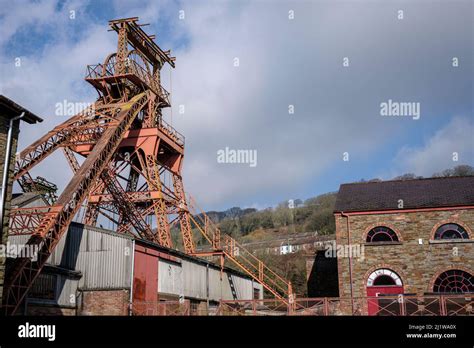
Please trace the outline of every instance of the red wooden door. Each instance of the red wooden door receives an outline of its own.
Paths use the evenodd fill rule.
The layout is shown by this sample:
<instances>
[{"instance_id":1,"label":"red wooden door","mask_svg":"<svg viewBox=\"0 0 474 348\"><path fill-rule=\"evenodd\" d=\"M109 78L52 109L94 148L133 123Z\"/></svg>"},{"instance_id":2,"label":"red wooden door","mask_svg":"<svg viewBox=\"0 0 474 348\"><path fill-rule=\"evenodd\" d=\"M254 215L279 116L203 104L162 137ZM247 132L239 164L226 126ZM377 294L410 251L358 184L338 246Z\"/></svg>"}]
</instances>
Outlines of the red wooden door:
<instances>
[{"instance_id":1,"label":"red wooden door","mask_svg":"<svg viewBox=\"0 0 474 348\"><path fill-rule=\"evenodd\" d=\"M380 295L394 295L403 294L404 290L403 291L403 286L371 286L367 288L367 297L377 297ZM377 315L380 310L379 303L378 299L373 298L368 300L368 315Z\"/></svg>"}]
</instances>

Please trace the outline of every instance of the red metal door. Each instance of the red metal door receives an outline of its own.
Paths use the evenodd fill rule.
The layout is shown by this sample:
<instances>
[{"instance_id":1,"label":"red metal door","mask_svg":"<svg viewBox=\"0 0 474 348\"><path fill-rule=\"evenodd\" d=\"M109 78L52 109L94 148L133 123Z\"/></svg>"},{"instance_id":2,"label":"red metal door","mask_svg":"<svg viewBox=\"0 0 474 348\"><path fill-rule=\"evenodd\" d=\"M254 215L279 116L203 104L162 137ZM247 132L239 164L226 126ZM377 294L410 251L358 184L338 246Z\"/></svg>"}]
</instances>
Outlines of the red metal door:
<instances>
[{"instance_id":1,"label":"red metal door","mask_svg":"<svg viewBox=\"0 0 474 348\"><path fill-rule=\"evenodd\" d=\"M403 291L403 286L371 286L367 288L367 297L377 297L380 295L394 295L403 294L404 290ZM368 315L377 315L380 310L379 303L378 299L373 298L368 300Z\"/></svg>"},{"instance_id":2,"label":"red metal door","mask_svg":"<svg viewBox=\"0 0 474 348\"><path fill-rule=\"evenodd\" d=\"M155 314L158 295L158 252L152 249L136 245L135 249L134 262L133 296L133 305L134 311L145 312L141 314Z\"/></svg>"}]
</instances>

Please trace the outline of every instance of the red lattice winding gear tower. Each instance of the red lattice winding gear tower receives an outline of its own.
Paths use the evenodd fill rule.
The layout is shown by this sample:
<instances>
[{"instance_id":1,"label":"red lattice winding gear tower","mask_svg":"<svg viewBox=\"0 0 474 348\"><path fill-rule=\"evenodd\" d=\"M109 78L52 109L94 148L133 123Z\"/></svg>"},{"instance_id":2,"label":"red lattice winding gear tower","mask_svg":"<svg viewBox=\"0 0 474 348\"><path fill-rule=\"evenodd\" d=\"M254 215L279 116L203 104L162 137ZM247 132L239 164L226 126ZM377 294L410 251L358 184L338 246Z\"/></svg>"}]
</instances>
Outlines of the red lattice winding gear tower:
<instances>
[{"instance_id":1,"label":"red lattice winding gear tower","mask_svg":"<svg viewBox=\"0 0 474 348\"><path fill-rule=\"evenodd\" d=\"M20 153L15 166L15 179L21 183L30 180L29 171L56 150L61 148L73 172L73 177L53 204L42 207L12 209L10 216L9 235L22 234L31 235L26 245L40 248L36 260L25 258L8 259L2 308L5 315L15 313L31 286L74 217L78 218L81 209L83 222L88 225L95 225L100 215L116 224L118 232L131 234L173 249L170 225L179 221L185 253L196 255L191 224L209 241L212 248L211 253L225 256L264 286L272 294L283 299L291 296L291 284L275 274L259 260L239 246L236 241L227 236L221 236L219 229L203 214L191 214L189 210L192 203L186 199L181 174L185 141L183 136L163 120L162 109L170 106L169 94L160 84L160 72L165 63L174 68L175 58L170 56L170 51L163 51L154 41L154 36L147 35L138 23L138 17L109 21L110 28L118 34L117 52L109 55L102 64L88 66L85 80L97 90L99 97L93 105L56 127ZM82 163L77 159L83 157Z\"/></svg>"},{"instance_id":2,"label":"red lattice winding gear tower","mask_svg":"<svg viewBox=\"0 0 474 348\"><path fill-rule=\"evenodd\" d=\"M185 252L190 253L194 251L191 228L181 176L184 148L184 137L162 119L162 108L170 107L169 93L160 85L160 69L167 63L174 68L175 58L170 56L170 51L164 51L145 33L137 22L138 17L109 21L110 28L118 33L118 51L108 56L102 64L88 66L86 80L93 85L99 94L99 98L92 106L58 126L20 153L15 168L15 179L20 180L29 176L28 171L58 149L62 149L74 173L73 177L55 203L50 206L14 210L11 214L10 234L32 234L27 245L38 245L40 250L36 263L26 258L18 258L9 263L5 282L4 307L6 313L14 313L61 237L80 208L85 205L84 224L95 225L100 214L113 221L120 232L133 234L168 247L173 247L170 232L170 224L175 220L179 220ZM77 155L86 158L81 165L78 160ZM164 185L165 179L172 184Z\"/></svg>"}]
</instances>

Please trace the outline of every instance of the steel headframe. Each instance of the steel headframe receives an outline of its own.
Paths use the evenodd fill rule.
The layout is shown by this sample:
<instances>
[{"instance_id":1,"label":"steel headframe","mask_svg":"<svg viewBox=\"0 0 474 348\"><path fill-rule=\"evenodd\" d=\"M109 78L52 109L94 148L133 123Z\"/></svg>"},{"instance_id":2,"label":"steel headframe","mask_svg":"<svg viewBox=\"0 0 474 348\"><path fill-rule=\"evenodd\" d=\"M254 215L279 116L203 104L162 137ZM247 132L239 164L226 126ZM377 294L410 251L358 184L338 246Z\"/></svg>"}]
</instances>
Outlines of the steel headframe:
<instances>
[{"instance_id":1,"label":"steel headframe","mask_svg":"<svg viewBox=\"0 0 474 348\"><path fill-rule=\"evenodd\" d=\"M169 247L173 247L169 224L176 219L180 222L185 253L195 252L181 174L185 142L183 136L163 120L162 109L170 106L169 94L160 84L160 72L165 63L174 67L175 58L170 55L170 51L163 51L141 27L136 17L109 21L110 28L118 33L117 52L110 54L103 63L88 66L85 80L95 88L99 96L94 104L53 129L20 153L15 165L14 176L26 191L40 182L32 181L29 171L55 151L61 148L73 172L72 178L57 199L44 206L31 209L12 209L10 234L30 234L27 246L36 246L40 249L36 259L18 258L8 263L4 290L3 313L14 314L72 220L80 218L85 224L94 225L102 219L108 219L114 224L119 232L126 233Z\"/></svg>"},{"instance_id":2,"label":"steel headframe","mask_svg":"<svg viewBox=\"0 0 474 348\"><path fill-rule=\"evenodd\" d=\"M37 247L39 252L35 260L28 258L16 258L7 264L2 310L3 314L13 314L18 308L62 236L74 218L80 218L86 225L96 225L100 219L108 219L119 233L126 233L170 248L174 247L169 225L179 222L184 251L189 254L195 254L195 245L192 232L193 225L210 243L212 250L223 255L261 284L272 294L290 303L292 299L291 284L279 276L229 236L221 235L220 231L204 213L199 213L185 194L181 172L183 162L185 138L162 118L162 109L170 106L169 93L161 86L160 72L165 63L174 68L175 58L170 55L170 51L164 51L154 42L154 38L143 31L137 17L109 21L109 27L118 34L117 51L107 56L102 64L88 65L85 80L95 88L99 96L95 103L50 131L20 153L15 164L14 176L25 189L39 184L52 191L46 180L32 181L29 171L58 149L62 149L73 173L72 178L57 199L51 199L52 205L22 209L12 209L10 216L10 234L26 234L31 235L25 247ZM205 221L197 221L204 216Z\"/></svg>"}]
</instances>

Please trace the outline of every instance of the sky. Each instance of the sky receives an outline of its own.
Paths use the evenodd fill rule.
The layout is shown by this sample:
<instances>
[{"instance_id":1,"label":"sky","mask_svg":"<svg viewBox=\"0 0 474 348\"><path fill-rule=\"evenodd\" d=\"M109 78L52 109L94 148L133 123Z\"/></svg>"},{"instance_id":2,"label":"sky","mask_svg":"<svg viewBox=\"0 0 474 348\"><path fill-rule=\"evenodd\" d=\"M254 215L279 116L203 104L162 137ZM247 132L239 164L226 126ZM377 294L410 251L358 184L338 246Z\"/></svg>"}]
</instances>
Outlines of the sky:
<instances>
[{"instance_id":1,"label":"sky","mask_svg":"<svg viewBox=\"0 0 474 348\"><path fill-rule=\"evenodd\" d=\"M233 206L265 208L290 199L303 199L338 190L340 184L365 179L380 178L386 180L405 173L426 176L462 164L474 165L473 51L474 47L473 1L263 1L116 1L0 0L0 92L43 118L45 122L33 126L22 124L19 151L68 117L56 114L56 105L64 101L78 103L93 102L98 94L84 79L87 64L98 64L116 49L117 33L108 31L107 20L138 16L148 34L155 34L157 43L176 57L176 68L164 67L161 74L164 87L172 93L172 108L164 111L165 119L186 137L183 177L185 187L205 210L223 210ZM63 187L69 177L66 162L60 153L53 155L47 165L35 168L31 174L43 176ZM217 153L226 150L248 150L257 155L257 163L220 163ZM388 102L413 104L413 109L405 116L383 116L380 105ZM415 107L419 107L419 116L414 115Z\"/></svg>"}]
</instances>

